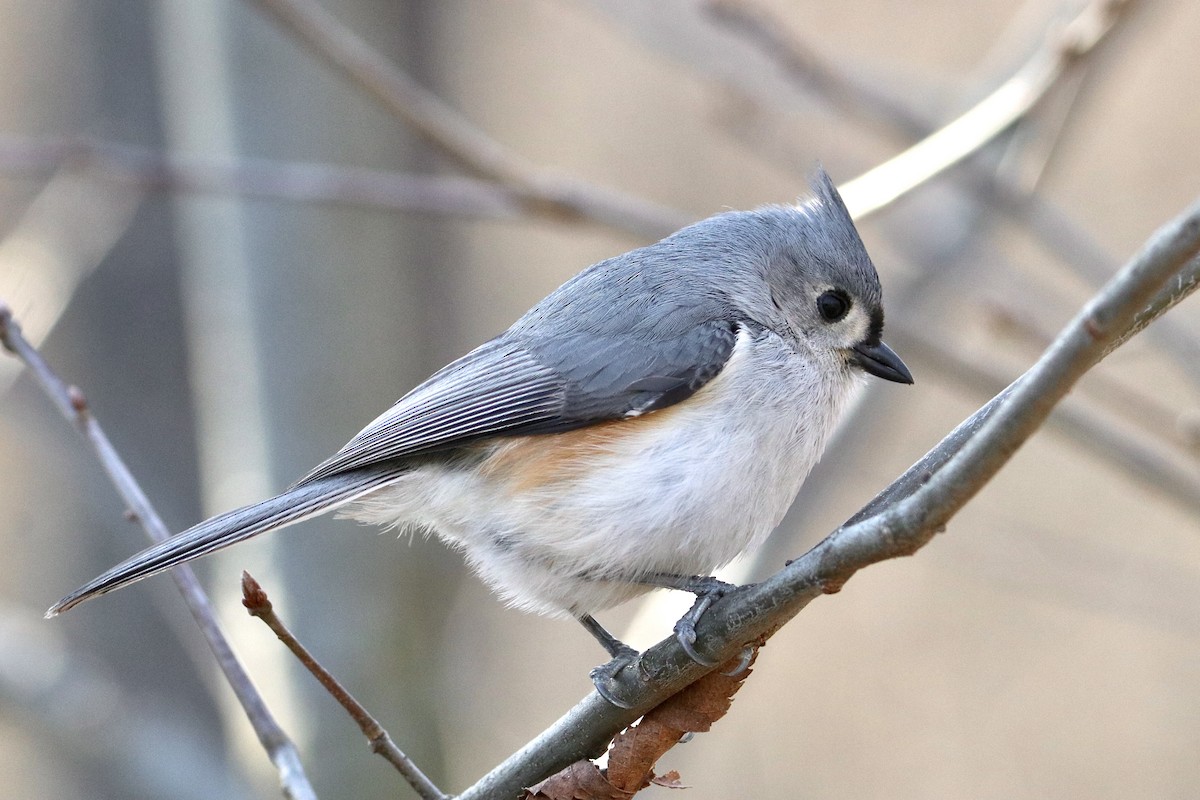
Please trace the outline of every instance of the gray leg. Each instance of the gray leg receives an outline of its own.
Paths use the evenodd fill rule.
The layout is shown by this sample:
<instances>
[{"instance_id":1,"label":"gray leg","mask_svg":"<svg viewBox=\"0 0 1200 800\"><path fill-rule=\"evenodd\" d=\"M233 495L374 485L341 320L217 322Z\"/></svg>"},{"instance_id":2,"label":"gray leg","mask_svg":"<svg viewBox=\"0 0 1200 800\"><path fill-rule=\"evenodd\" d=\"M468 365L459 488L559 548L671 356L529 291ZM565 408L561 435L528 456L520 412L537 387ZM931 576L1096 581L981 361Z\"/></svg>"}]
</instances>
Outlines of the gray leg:
<instances>
[{"instance_id":1,"label":"gray leg","mask_svg":"<svg viewBox=\"0 0 1200 800\"><path fill-rule=\"evenodd\" d=\"M616 706L623 708L632 708L632 702L619 697L616 692L616 677L625 668L635 664L640 654L636 650L617 639L602 626L589 613L578 617L581 624L590 632L612 657L610 661L593 669L590 675L597 691L604 699Z\"/></svg>"},{"instance_id":2,"label":"gray leg","mask_svg":"<svg viewBox=\"0 0 1200 800\"><path fill-rule=\"evenodd\" d=\"M615 658L632 652L636 654L635 650L622 642L609 632L590 614L585 614L577 618L580 622L593 636L610 655Z\"/></svg>"}]
</instances>

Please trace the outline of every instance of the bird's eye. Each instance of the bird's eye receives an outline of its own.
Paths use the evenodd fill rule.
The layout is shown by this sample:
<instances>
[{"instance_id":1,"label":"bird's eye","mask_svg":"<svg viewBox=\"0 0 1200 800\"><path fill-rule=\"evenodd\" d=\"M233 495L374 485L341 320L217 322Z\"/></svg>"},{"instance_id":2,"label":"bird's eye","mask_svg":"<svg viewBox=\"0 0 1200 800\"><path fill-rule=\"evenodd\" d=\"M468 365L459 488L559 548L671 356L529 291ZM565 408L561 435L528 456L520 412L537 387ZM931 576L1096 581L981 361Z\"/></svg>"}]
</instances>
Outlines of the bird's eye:
<instances>
[{"instance_id":1,"label":"bird's eye","mask_svg":"<svg viewBox=\"0 0 1200 800\"><path fill-rule=\"evenodd\" d=\"M822 318L829 323L837 322L846 316L851 306L851 301L842 291L831 290L823 293L817 299L817 309Z\"/></svg>"}]
</instances>

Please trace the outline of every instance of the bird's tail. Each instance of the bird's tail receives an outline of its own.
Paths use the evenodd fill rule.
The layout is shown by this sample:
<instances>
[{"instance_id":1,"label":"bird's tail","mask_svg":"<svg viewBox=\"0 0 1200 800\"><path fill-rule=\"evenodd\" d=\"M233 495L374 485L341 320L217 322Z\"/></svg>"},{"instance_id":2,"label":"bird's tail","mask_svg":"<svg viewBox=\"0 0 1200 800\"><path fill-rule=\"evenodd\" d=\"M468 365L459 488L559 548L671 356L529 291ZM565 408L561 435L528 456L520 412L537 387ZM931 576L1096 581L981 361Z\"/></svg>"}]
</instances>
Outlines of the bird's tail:
<instances>
[{"instance_id":1,"label":"bird's tail","mask_svg":"<svg viewBox=\"0 0 1200 800\"><path fill-rule=\"evenodd\" d=\"M46 618L53 617L83 602L191 560L211 553L270 530L286 526L333 509L394 480L406 471L401 468L386 469L371 467L301 483L270 499L210 518L127 559L61 599L47 611Z\"/></svg>"}]
</instances>

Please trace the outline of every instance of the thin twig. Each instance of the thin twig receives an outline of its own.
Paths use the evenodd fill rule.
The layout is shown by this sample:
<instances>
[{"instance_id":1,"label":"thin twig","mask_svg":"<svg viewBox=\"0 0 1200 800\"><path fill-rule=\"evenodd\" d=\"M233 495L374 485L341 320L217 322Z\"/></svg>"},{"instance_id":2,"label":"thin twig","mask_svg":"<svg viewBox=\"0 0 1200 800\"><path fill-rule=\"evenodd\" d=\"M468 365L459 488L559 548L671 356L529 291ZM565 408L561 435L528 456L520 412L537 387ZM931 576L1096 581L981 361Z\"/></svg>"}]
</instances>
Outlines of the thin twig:
<instances>
[{"instance_id":1,"label":"thin twig","mask_svg":"<svg viewBox=\"0 0 1200 800\"><path fill-rule=\"evenodd\" d=\"M560 215L568 219L588 219L657 239L693 221L684 213L630 194L592 184L538 166L488 135L390 61L313 0L252 0L326 61L358 84L422 137L474 175L500 182L510 187L525 205L539 208L539 213Z\"/></svg>"},{"instance_id":2,"label":"thin twig","mask_svg":"<svg viewBox=\"0 0 1200 800\"><path fill-rule=\"evenodd\" d=\"M421 797L427 800L448 800L448 796L439 789L394 742L384 728L296 638L274 612L272 604L264 589L247 571L242 572L243 604L251 615L262 620L341 706L346 710L368 740L372 750L393 765Z\"/></svg>"},{"instance_id":3,"label":"thin twig","mask_svg":"<svg viewBox=\"0 0 1200 800\"><path fill-rule=\"evenodd\" d=\"M1051 32L1037 51L1014 75L973 107L903 152L838 188L853 218L860 219L880 209L978 151L1031 111L1072 65L1093 50L1113 27L1129 0L1093 0L1083 11L1064 27Z\"/></svg>"},{"instance_id":4,"label":"thin twig","mask_svg":"<svg viewBox=\"0 0 1200 800\"><path fill-rule=\"evenodd\" d=\"M1141 252L1089 302L1027 373L968 419L834 533L784 569L759 584L742 587L713 605L701 620L697 631L707 656L714 660L728 659L747 642L771 635L819 595L836 591L860 569L883 560L914 553L925 544L985 485L1039 426L1078 378L1113 350L1200 286L1200 201L1155 234ZM575 761L598 754L619 729L705 672L671 637L646 651L637 668L618 674L616 691L634 707L619 710L593 692L549 728L462 794L460 800L508 796Z\"/></svg>"},{"instance_id":5,"label":"thin twig","mask_svg":"<svg viewBox=\"0 0 1200 800\"><path fill-rule=\"evenodd\" d=\"M212 605L192 570L186 566L173 569L171 574L262 745L278 771L284 795L293 800L315 800L316 795L306 775L294 745L276 721L220 630ZM23 336L7 305L0 302L0 344L26 364L45 393L67 420L73 423L92 445L105 471L130 510L154 542L165 540L169 535L169 531L89 410L81 390L63 382L37 351Z\"/></svg>"}]
</instances>

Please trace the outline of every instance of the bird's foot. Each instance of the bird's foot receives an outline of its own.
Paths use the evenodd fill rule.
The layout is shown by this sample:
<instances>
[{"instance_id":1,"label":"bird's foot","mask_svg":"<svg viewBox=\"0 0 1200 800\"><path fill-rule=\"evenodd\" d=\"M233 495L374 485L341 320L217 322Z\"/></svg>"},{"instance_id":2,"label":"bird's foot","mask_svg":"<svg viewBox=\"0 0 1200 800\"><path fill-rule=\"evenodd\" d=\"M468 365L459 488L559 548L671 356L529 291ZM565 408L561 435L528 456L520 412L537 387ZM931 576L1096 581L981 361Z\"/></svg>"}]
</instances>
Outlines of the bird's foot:
<instances>
[{"instance_id":1,"label":"bird's foot","mask_svg":"<svg viewBox=\"0 0 1200 800\"><path fill-rule=\"evenodd\" d=\"M696 599L692 607L677 622L674 628L676 638L687 655L698 664L710 667L717 666L720 662L702 654L695 647L697 640L696 625L702 616L715 601L723 597L738 587L711 577L696 577L689 579L688 585L677 587L696 594Z\"/></svg>"},{"instance_id":2,"label":"bird's foot","mask_svg":"<svg viewBox=\"0 0 1200 800\"><path fill-rule=\"evenodd\" d=\"M591 669L590 677L597 691L606 701L620 708L632 708L634 704L632 700L621 697L620 687L617 679L619 674L626 669L640 669L640 653L633 648L622 644L610 661Z\"/></svg>"}]
</instances>

